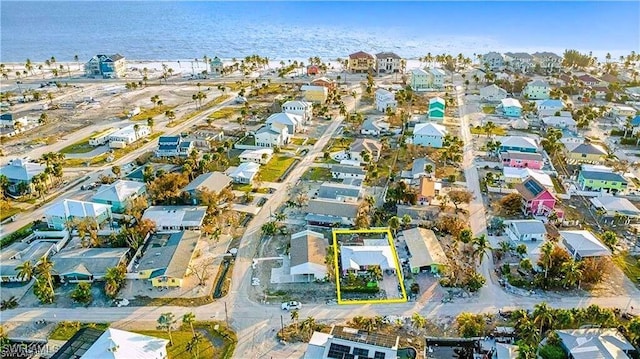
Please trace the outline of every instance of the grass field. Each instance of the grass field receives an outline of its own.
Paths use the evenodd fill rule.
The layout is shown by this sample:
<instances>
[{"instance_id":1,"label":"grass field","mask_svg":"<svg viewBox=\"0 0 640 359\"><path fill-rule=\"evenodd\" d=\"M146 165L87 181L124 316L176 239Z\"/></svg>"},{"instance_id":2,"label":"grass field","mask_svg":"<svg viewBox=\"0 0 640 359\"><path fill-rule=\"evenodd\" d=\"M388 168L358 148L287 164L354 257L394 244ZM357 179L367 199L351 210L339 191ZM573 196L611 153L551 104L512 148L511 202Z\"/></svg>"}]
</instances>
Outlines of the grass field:
<instances>
[{"instance_id":1,"label":"grass field","mask_svg":"<svg viewBox=\"0 0 640 359\"><path fill-rule=\"evenodd\" d=\"M482 108L482 112L486 114L495 114L496 112L496 111L495 107L491 106L485 106Z\"/></svg>"},{"instance_id":2,"label":"grass field","mask_svg":"<svg viewBox=\"0 0 640 359\"><path fill-rule=\"evenodd\" d=\"M205 111L214 107L230 98L230 95L222 95L206 103L199 108L194 111L184 115L179 119L169 122L167 125L168 128L172 128L177 126L201 114Z\"/></svg>"},{"instance_id":3,"label":"grass field","mask_svg":"<svg viewBox=\"0 0 640 359\"><path fill-rule=\"evenodd\" d=\"M58 323L58 324L51 334L50 333L49 339L56 340L68 340L76 333L82 328L89 327L98 329L103 330L109 327L109 323L83 323L77 322L63 321Z\"/></svg>"},{"instance_id":4,"label":"grass field","mask_svg":"<svg viewBox=\"0 0 640 359\"><path fill-rule=\"evenodd\" d=\"M290 142L292 144L300 146L304 144L305 140L304 138L292 138Z\"/></svg>"},{"instance_id":5,"label":"grass field","mask_svg":"<svg viewBox=\"0 0 640 359\"><path fill-rule=\"evenodd\" d=\"M303 174L302 179L306 180L317 181L327 181L332 179L332 175L330 169L322 167L312 167Z\"/></svg>"},{"instance_id":6,"label":"grass field","mask_svg":"<svg viewBox=\"0 0 640 359\"><path fill-rule=\"evenodd\" d=\"M214 112L208 116L208 118L215 120L233 117L234 116L239 115L240 112L239 112L238 108L230 107L226 107L221 109Z\"/></svg>"},{"instance_id":7,"label":"grass field","mask_svg":"<svg viewBox=\"0 0 640 359\"><path fill-rule=\"evenodd\" d=\"M137 121L146 120L150 117L154 117L165 113L166 111L174 109L176 106L161 105L159 106L155 106L151 108L146 109L142 109L140 113L136 115L131 118L132 121Z\"/></svg>"},{"instance_id":8,"label":"grass field","mask_svg":"<svg viewBox=\"0 0 640 359\"><path fill-rule=\"evenodd\" d=\"M91 151L96 147L89 145L89 139L99 133L95 132L89 136L66 147L60 150L60 153L67 154L73 154L86 153Z\"/></svg>"},{"instance_id":9,"label":"grass field","mask_svg":"<svg viewBox=\"0 0 640 359\"><path fill-rule=\"evenodd\" d=\"M261 180L267 182L274 182L278 180L295 160L296 159L292 157L281 156L275 156L265 165L260 169Z\"/></svg>"},{"instance_id":10,"label":"grass field","mask_svg":"<svg viewBox=\"0 0 640 359\"><path fill-rule=\"evenodd\" d=\"M233 190L245 192L250 191L253 189L253 185L251 184L243 184L235 183L231 185Z\"/></svg>"},{"instance_id":11,"label":"grass field","mask_svg":"<svg viewBox=\"0 0 640 359\"><path fill-rule=\"evenodd\" d=\"M89 166L93 166L104 165L109 157L109 153L104 153L100 155L92 158L91 159L83 158L65 159L64 164L65 167L80 167L85 166L88 162ZM137 141L131 144L124 148L114 150L113 154L113 161L117 160L123 156L139 148L145 144L154 140L161 136L165 132L156 132L147 137Z\"/></svg>"},{"instance_id":12,"label":"grass field","mask_svg":"<svg viewBox=\"0 0 640 359\"><path fill-rule=\"evenodd\" d=\"M612 258L613 262L626 274L628 278L636 284L640 284L640 258L630 255L627 251L619 253Z\"/></svg>"},{"instance_id":13,"label":"grass field","mask_svg":"<svg viewBox=\"0 0 640 359\"><path fill-rule=\"evenodd\" d=\"M0 221L2 221L22 211L18 208L10 206L6 206L8 207L2 207L0 213Z\"/></svg>"},{"instance_id":14,"label":"grass field","mask_svg":"<svg viewBox=\"0 0 640 359\"><path fill-rule=\"evenodd\" d=\"M505 136L507 133L506 129L505 129L501 127L496 127L496 128L492 130L492 134L498 136ZM486 134L485 130L481 128L471 127L470 130L471 134L480 135L486 135Z\"/></svg>"}]
</instances>

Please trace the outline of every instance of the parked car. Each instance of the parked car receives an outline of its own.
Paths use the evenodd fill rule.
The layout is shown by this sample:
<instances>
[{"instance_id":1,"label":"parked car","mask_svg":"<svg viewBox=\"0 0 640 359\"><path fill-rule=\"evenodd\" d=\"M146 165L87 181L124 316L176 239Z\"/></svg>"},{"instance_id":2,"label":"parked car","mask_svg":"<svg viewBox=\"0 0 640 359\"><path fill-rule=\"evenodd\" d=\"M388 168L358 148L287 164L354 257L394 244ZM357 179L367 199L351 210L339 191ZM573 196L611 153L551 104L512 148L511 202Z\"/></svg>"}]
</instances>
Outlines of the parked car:
<instances>
[{"instance_id":1,"label":"parked car","mask_svg":"<svg viewBox=\"0 0 640 359\"><path fill-rule=\"evenodd\" d=\"M293 310L297 310L301 309L302 305L300 302L295 301L291 301L289 302L285 302L281 304L282 311L283 310L287 310L285 311Z\"/></svg>"}]
</instances>

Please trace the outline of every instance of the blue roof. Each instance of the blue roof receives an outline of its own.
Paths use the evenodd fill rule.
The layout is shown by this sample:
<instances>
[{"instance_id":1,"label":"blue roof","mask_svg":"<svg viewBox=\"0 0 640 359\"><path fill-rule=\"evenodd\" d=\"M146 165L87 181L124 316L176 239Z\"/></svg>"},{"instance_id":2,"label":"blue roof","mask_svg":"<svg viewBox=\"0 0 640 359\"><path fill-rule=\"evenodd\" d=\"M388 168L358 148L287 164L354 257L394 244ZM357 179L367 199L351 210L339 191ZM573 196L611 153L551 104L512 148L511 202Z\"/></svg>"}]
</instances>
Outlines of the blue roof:
<instances>
[{"instance_id":1,"label":"blue roof","mask_svg":"<svg viewBox=\"0 0 640 359\"><path fill-rule=\"evenodd\" d=\"M613 181L617 182L628 183L624 177L619 174L611 172L589 171L581 171L580 174L583 178L588 179L594 180Z\"/></svg>"},{"instance_id":2,"label":"blue roof","mask_svg":"<svg viewBox=\"0 0 640 359\"><path fill-rule=\"evenodd\" d=\"M564 103L560 100L554 99L548 99L541 102L540 105L546 106L563 107L564 107Z\"/></svg>"},{"instance_id":3,"label":"blue roof","mask_svg":"<svg viewBox=\"0 0 640 359\"><path fill-rule=\"evenodd\" d=\"M162 145L162 144L157 148L162 151L175 150L178 148L178 145L174 144L170 144Z\"/></svg>"},{"instance_id":4,"label":"blue roof","mask_svg":"<svg viewBox=\"0 0 640 359\"><path fill-rule=\"evenodd\" d=\"M164 143L162 142L171 143L176 143L180 141L180 137L178 136L161 136L159 139L159 143Z\"/></svg>"},{"instance_id":5,"label":"blue roof","mask_svg":"<svg viewBox=\"0 0 640 359\"><path fill-rule=\"evenodd\" d=\"M636 116L636 117L632 119L631 124L633 126L640 126L640 115Z\"/></svg>"}]
</instances>

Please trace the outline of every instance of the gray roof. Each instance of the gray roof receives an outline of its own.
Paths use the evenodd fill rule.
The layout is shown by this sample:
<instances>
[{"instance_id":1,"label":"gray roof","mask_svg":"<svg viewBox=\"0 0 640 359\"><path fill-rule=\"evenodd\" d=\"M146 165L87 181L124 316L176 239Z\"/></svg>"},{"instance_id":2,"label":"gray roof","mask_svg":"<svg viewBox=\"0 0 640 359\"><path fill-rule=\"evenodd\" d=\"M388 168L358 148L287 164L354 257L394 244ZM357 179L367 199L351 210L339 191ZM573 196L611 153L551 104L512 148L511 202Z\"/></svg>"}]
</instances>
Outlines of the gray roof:
<instances>
[{"instance_id":1,"label":"gray roof","mask_svg":"<svg viewBox=\"0 0 640 359\"><path fill-rule=\"evenodd\" d=\"M195 251L200 237L200 233L195 231L181 231L181 232L169 234L155 234L151 237L143 255L139 262L138 271L158 269L154 274L153 278L162 275L177 278L183 278L186 274L191 259Z\"/></svg>"},{"instance_id":2,"label":"gray roof","mask_svg":"<svg viewBox=\"0 0 640 359\"><path fill-rule=\"evenodd\" d=\"M365 175L366 173L362 168L358 166L353 166L345 165L333 164L331 168L331 172L338 173L345 173L354 174Z\"/></svg>"},{"instance_id":3,"label":"gray roof","mask_svg":"<svg viewBox=\"0 0 640 359\"><path fill-rule=\"evenodd\" d=\"M536 52L531 55L535 58L546 58L559 59L563 59L560 56L552 52Z\"/></svg>"},{"instance_id":4,"label":"gray roof","mask_svg":"<svg viewBox=\"0 0 640 359\"><path fill-rule=\"evenodd\" d=\"M295 238L292 237L291 242L296 245L291 245L290 250L290 266L292 267L311 262L317 264L324 265L325 263L326 250L328 246L328 242L322 235L318 235L313 232L309 231L310 232Z\"/></svg>"},{"instance_id":5,"label":"gray roof","mask_svg":"<svg viewBox=\"0 0 640 359\"><path fill-rule=\"evenodd\" d=\"M54 264L54 272L60 275L71 274L76 273L97 276L103 276L108 268L117 266L124 258L129 249L127 248L76 248L78 249L63 250L52 256L51 260Z\"/></svg>"},{"instance_id":6,"label":"gray roof","mask_svg":"<svg viewBox=\"0 0 640 359\"><path fill-rule=\"evenodd\" d=\"M358 204L351 202L345 202L327 199L311 199L306 207L305 212L318 215L327 215L336 217L355 218L358 210Z\"/></svg>"},{"instance_id":7,"label":"gray roof","mask_svg":"<svg viewBox=\"0 0 640 359\"><path fill-rule=\"evenodd\" d=\"M574 359L628 359L629 357L624 353L634 350L634 348L617 329L613 328L593 329L579 329L557 330L556 332L563 344Z\"/></svg>"},{"instance_id":8,"label":"gray roof","mask_svg":"<svg viewBox=\"0 0 640 359\"><path fill-rule=\"evenodd\" d=\"M321 198L326 198L335 199L340 196L347 197L352 197L356 198L360 197L362 189L360 186L357 186L340 183L330 182L324 182L320 187L318 196Z\"/></svg>"},{"instance_id":9,"label":"gray roof","mask_svg":"<svg viewBox=\"0 0 640 359\"><path fill-rule=\"evenodd\" d=\"M392 52L381 52L375 55L377 59L393 58L394 59L400 59L402 58L398 55Z\"/></svg>"},{"instance_id":10,"label":"gray roof","mask_svg":"<svg viewBox=\"0 0 640 359\"><path fill-rule=\"evenodd\" d=\"M527 53L522 52L510 53L512 52L508 52L504 54L512 58L529 59L533 59L533 56Z\"/></svg>"},{"instance_id":11,"label":"gray roof","mask_svg":"<svg viewBox=\"0 0 640 359\"><path fill-rule=\"evenodd\" d=\"M223 173L219 172L210 172L201 174L188 184L183 190L185 192L190 192L196 190L202 190L207 189L210 191L218 193L223 189L231 184L232 180L231 178Z\"/></svg>"},{"instance_id":12,"label":"gray roof","mask_svg":"<svg viewBox=\"0 0 640 359\"><path fill-rule=\"evenodd\" d=\"M14 159L6 165L0 167L0 174L5 175L9 181L30 181L34 176L44 172L45 166L37 163L31 162L27 159Z\"/></svg>"},{"instance_id":13,"label":"gray roof","mask_svg":"<svg viewBox=\"0 0 640 359\"><path fill-rule=\"evenodd\" d=\"M99 200L115 202L124 202L133 195L137 194L140 190L146 187L144 183L126 180L118 180L113 183L108 185L104 185L99 188L96 193L91 199L92 201Z\"/></svg>"},{"instance_id":14,"label":"gray roof","mask_svg":"<svg viewBox=\"0 0 640 359\"><path fill-rule=\"evenodd\" d=\"M35 241L29 244L22 242L15 243L3 249L0 253L0 276L16 276L17 272L16 267L29 260L34 265L51 250L54 245L52 242Z\"/></svg>"},{"instance_id":15,"label":"gray roof","mask_svg":"<svg viewBox=\"0 0 640 359\"><path fill-rule=\"evenodd\" d=\"M157 228L166 227L178 227L201 226L206 214L207 206L151 206L143 213L143 219L147 219L151 220L155 223Z\"/></svg>"},{"instance_id":16,"label":"gray roof","mask_svg":"<svg viewBox=\"0 0 640 359\"><path fill-rule=\"evenodd\" d=\"M589 257L610 256L611 254L610 250L589 231L585 230L573 230L569 231L559 231L560 236L562 237L565 244L571 252L575 251L581 258Z\"/></svg>"},{"instance_id":17,"label":"gray roof","mask_svg":"<svg viewBox=\"0 0 640 359\"><path fill-rule=\"evenodd\" d=\"M599 146L589 143L583 143L571 149L570 150L571 153L584 154L606 155L608 153L600 146Z\"/></svg>"},{"instance_id":18,"label":"gray roof","mask_svg":"<svg viewBox=\"0 0 640 359\"><path fill-rule=\"evenodd\" d=\"M425 157L424 157L413 160L412 168L411 172L413 175L418 174L425 172L426 172L426 166L431 164L432 168L432 172L434 172L436 168L435 162Z\"/></svg>"},{"instance_id":19,"label":"gray roof","mask_svg":"<svg viewBox=\"0 0 640 359\"><path fill-rule=\"evenodd\" d=\"M640 216L640 210L631 202L625 198L613 196L602 196L600 197L594 197L590 199L591 203L597 208L602 209L608 212L615 212L623 215L632 216Z\"/></svg>"},{"instance_id":20,"label":"gray roof","mask_svg":"<svg viewBox=\"0 0 640 359\"><path fill-rule=\"evenodd\" d=\"M364 139L360 138L355 140L350 147L350 152L360 152L366 149L367 151L372 152L376 151L378 152L382 150L382 145L380 142L370 139Z\"/></svg>"},{"instance_id":21,"label":"gray roof","mask_svg":"<svg viewBox=\"0 0 640 359\"><path fill-rule=\"evenodd\" d=\"M547 232L543 222L539 220L514 220L510 221L509 225L515 228L519 234L534 234L545 233Z\"/></svg>"},{"instance_id":22,"label":"gray roof","mask_svg":"<svg viewBox=\"0 0 640 359\"><path fill-rule=\"evenodd\" d=\"M547 87L549 86L547 82L542 80L535 80L527 84L527 86L534 86Z\"/></svg>"},{"instance_id":23,"label":"gray roof","mask_svg":"<svg viewBox=\"0 0 640 359\"><path fill-rule=\"evenodd\" d=\"M515 159L536 160L541 161L543 160L543 156L541 154L537 153L532 153L513 151L508 151L504 152L501 152L499 156L503 159Z\"/></svg>"},{"instance_id":24,"label":"gray roof","mask_svg":"<svg viewBox=\"0 0 640 359\"><path fill-rule=\"evenodd\" d=\"M382 131L382 127L380 126L376 123L377 121L371 118L367 118L363 123L361 127L361 129L371 131Z\"/></svg>"},{"instance_id":25,"label":"gray roof","mask_svg":"<svg viewBox=\"0 0 640 359\"><path fill-rule=\"evenodd\" d=\"M588 179L596 180L611 181L620 182L625 184L629 182L621 175L617 173L610 172L594 171L581 171L580 174L583 178Z\"/></svg>"},{"instance_id":26,"label":"gray roof","mask_svg":"<svg viewBox=\"0 0 640 359\"><path fill-rule=\"evenodd\" d=\"M432 230L417 227L401 232L401 233L405 240L411 256L409 260L411 267L423 267L435 264L443 265L447 263L447 257L442 248L435 234Z\"/></svg>"}]
</instances>

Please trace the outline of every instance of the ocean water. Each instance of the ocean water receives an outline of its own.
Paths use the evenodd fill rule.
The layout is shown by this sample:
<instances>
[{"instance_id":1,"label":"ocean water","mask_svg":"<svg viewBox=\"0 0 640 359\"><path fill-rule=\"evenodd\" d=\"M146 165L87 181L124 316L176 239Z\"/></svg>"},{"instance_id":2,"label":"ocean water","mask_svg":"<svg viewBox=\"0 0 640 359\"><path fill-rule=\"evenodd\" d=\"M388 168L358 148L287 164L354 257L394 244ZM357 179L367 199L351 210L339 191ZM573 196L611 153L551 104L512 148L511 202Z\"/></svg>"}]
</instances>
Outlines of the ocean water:
<instances>
[{"instance_id":1,"label":"ocean water","mask_svg":"<svg viewBox=\"0 0 640 359\"><path fill-rule=\"evenodd\" d=\"M44 61L54 55L58 61L71 61L76 54L84 61L96 53L120 53L131 59L141 60L182 59L218 56L226 59L256 54L274 59L305 59L311 56L335 59L360 50L370 52L393 51L404 57L413 58L430 53L462 53L469 56L490 51L553 51L560 54L567 48L592 51L597 57L609 52L615 57L640 50L640 2L516 2L282 2L260 1L255 2L85 1L4 1L0 1L0 62Z\"/></svg>"}]
</instances>

